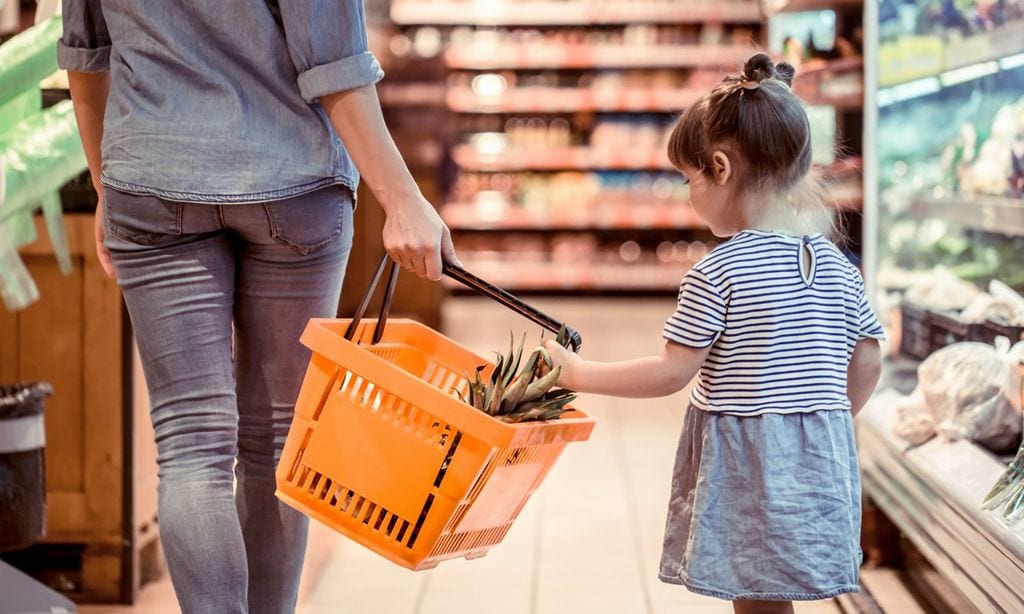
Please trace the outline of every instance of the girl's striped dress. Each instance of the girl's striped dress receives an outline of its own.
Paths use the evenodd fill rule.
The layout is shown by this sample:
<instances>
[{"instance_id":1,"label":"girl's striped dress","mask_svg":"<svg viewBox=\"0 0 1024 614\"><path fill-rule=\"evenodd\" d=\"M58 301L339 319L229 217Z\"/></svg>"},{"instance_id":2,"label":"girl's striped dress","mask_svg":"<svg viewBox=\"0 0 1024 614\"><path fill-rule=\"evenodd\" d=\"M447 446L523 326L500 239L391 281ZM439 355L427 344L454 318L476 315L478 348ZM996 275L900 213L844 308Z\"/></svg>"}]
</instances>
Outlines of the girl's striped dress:
<instances>
[{"instance_id":1,"label":"girl's striped dress","mask_svg":"<svg viewBox=\"0 0 1024 614\"><path fill-rule=\"evenodd\" d=\"M847 367L857 340L883 337L883 331L866 299L861 274L830 241L820 235L800 237L774 232L745 230L717 248L693 267L681 284L677 309L667 322L663 334L669 341L693 347L711 347L692 394L676 459L660 572L662 581L684 585L694 592L727 599L801 600L822 599L857 590L860 561L860 482L846 382Z\"/></svg>"}]
</instances>

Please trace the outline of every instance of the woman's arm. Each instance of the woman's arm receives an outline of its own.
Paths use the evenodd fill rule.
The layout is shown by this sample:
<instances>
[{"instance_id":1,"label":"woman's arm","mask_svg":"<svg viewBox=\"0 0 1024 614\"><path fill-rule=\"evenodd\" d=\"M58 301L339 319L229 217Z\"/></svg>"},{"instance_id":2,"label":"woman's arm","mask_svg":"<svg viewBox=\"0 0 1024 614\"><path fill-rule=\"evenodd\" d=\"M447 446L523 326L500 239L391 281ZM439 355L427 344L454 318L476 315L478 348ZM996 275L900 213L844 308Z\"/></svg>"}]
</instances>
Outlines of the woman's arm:
<instances>
[{"instance_id":1,"label":"woman's arm","mask_svg":"<svg viewBox=\"0 0 1024 614\"><path fill-rule=\"evenodd\" d=\"M78 127L93 185L99 197L95 218L94 231L96 242L96 249L100 264L105 273L112 278L116 275L108 250L103 245L104 234L103 225L103 187L100 181L101 171L101 147L104 124L104 116L109 90L109 72L88 72L68 71L70 92L74 105L74 110Z\"/></svg>"},{"instance_id":2,"label":"woman's arm","mask_svg":"<svg viewBox=\"0 0 1024 614\"><path fill-rule=\"evenodd\" d=\"M440 280L442 273L442 259L458 263L449 230L431 204L424 198L403 160L386 127L374 84L325 95L319 99L365 181L387 214L383 234L385 250L402 266L432 280Z\"/></svg>"},{"instance_id":3,"label":"woman's arm","mask_svg":"<svg viewBox=\"0 0 1024 614\"><path fill-rule=\"evenodd\" d=\"M562 371L559 380L559 385L575 391L631 398L649 398L667 396L682 390L694 377L710 351L710 347L695 348L667 341L661 355L613 363L586 361L550 339L545 344L555 367L562 366Z\"/></svg>"},{"instance_id":4,"label":"woman's arm","mask_svg":"<svg viewBox=\"0 0 1024 614\"><path fill-rule=\"evenodd\" d=\"M881 352L878 340L871 338L863 338L856 345L848 368L847 381L847 395L851 403L852 414L856 415L865 405L875 390L881 371Z\"/></svg>"}]
</instances>

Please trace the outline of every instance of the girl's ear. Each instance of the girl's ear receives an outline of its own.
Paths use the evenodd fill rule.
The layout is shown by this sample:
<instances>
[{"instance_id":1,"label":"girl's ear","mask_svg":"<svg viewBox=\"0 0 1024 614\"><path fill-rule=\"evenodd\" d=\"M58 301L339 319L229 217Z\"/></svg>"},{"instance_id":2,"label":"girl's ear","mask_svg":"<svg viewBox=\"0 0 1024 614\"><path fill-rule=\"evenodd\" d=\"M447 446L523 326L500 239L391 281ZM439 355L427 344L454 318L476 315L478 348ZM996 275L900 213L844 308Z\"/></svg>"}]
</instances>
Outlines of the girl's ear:
<instances>
[{"instance_id":1,"label":"girl's ear","mask_svg":"<svg viewBox=\"0 0 1024 614\"><path fill-rule=\"evenodd\" d=\"M718 185L723 186L728 182L732 174L731 162L727 154L720 150L713 151L711 162L711 168L714 180Z\"/></svg>"}]
</instances>

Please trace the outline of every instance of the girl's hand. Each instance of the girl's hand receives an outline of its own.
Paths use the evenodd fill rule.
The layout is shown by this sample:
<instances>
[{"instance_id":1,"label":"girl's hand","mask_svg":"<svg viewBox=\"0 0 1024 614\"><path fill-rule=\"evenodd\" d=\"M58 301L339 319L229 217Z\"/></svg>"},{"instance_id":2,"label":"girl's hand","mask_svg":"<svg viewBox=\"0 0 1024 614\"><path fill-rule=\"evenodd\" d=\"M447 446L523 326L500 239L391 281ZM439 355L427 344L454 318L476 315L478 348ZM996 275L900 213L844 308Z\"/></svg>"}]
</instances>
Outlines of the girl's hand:
<instances>
[{"instance_id":1,"label":"girl's hand","mask_svg":"<svg viewBox=\"0 0 1024 614\"><path fill-rule=\"evenodd\" d=\"M552 369L561 367L561 371L557 383L558 386L572 390L577 390L574 386L575 379L574 376L575 368L582 360L578 355L553 340L548 340L544 342L544 346L550 356L552 364Z\"/></svg>"}]
</instances>

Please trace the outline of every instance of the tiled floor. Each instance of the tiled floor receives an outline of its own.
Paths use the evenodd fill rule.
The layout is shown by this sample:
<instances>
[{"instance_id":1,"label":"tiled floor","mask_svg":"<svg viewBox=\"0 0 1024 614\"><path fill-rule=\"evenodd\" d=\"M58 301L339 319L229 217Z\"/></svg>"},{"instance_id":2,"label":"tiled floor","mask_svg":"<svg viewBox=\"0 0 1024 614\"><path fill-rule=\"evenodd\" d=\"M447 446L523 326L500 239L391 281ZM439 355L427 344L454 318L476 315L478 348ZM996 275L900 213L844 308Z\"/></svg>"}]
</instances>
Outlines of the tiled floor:
<instances>
[{"instance_id":1,"label":"tiled floor","mask_svg":"<svg viewBox=\"0 0 1024 614\"><path fill-rule=\"evenodd\" d=\"M654 401L630 401L584 395L576 405L599 420L590 442L570 445L502 543L480 560L446 562L433 571L413 573L398 567L322 527L314 527L300 614L651 614L732 612L725 602L693 595L682 588L658 582L656 575L670 474L685 396L681 395ZM574 299L537 301L539 308L566 320L583 334L585 356L602 359L627 358L659 351L661 324L671 309L672 301L619 301ZM451 301L445 315L447 334L483 355L507 344L509 331L537 331L529 323L493 303L475 299ZM167 581L147 587L137 608L83 607L85 613L141 612L159 614L177 612ZM839 612L832 602L798 604L798 613Z\"/></svg>"}]
</instances>

